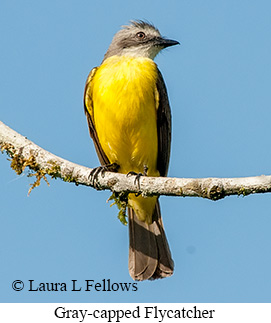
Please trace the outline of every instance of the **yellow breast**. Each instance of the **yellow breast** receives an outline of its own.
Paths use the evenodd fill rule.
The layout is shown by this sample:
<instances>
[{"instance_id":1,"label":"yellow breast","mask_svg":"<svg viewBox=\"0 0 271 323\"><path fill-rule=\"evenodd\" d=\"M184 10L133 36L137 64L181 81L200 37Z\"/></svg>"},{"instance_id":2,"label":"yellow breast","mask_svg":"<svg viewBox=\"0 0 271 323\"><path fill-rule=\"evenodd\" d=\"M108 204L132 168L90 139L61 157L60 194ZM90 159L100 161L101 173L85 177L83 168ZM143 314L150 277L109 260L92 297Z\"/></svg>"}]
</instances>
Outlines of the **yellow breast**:
<instances>
[{"instance_id":1,"label":"yellow breast","mask_svg":"<svg viewBox=\"0 0 271 323\"><path fill-rule=\"evenodd\" d=\"M93 94L92 92L94 115L94 121L99 140L104 151L112 163L114 162L120 165L120 172L126 173L130 171L143 172L144 164L149 168L148 175L153 176L158 176L159 174L156 168L158 147L157 140L157 133L156 114L158 102L158 95L156 87L157 73L157 69L156 65L152 60L145 58L138 58L123 56L112 56L104 61L102 65L98 68L93 80Z\"/></svg>"}]
</instances>

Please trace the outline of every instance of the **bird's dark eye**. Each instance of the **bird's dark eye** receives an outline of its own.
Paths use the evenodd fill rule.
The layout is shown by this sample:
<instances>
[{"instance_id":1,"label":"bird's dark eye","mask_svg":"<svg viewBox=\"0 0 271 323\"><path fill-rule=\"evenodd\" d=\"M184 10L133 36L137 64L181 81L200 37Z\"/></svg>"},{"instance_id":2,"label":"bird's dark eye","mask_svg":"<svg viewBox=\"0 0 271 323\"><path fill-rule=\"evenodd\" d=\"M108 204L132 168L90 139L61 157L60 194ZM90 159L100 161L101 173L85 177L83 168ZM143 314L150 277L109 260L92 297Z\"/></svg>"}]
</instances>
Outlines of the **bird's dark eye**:
<instances>
[{"instance_id":1,"label":"bird's dark eye","mask_svg":"<svg viewBox=\"0 0 271 323\"><path fill-rule=\"evenodd\" d=\"M141 40L145 38L146 36L144 32L139 32L136 34L137 38Z\"/></svg>"}]
</instances>

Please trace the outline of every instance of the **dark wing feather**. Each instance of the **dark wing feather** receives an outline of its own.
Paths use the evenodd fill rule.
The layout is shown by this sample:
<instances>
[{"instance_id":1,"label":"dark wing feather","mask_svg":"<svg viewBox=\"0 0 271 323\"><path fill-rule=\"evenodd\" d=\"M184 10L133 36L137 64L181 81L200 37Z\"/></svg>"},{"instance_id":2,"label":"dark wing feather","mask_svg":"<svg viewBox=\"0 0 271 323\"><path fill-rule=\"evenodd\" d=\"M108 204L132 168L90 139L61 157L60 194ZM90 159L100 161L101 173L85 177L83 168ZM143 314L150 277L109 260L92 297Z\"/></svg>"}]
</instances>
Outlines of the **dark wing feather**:
<instances>
[{"instance_id":1,"label":"dark wing feather","mask_svg":"<svg viewBox=\"0 0 271 323\"><path fill-rule=\"evenodd\" d=\"M157 200L153 216L153 222L149 224L139 221L134 211L128 207L129 229L130 244L129 247L129 271L132 278L136 280L157 279L167 277L173 274L174 265L165 233L160 210L159 202ZM159 102L157 110L158 153L157 168L161 176L166 176L167 174L169 162L171 141L171 115L167 92L163 78L160 71L158 69L157 88L159 96Z\"/></svg>"},{"instance_id":2,"label":"dark wing feather","mask_svg":"<svg viewBox=\"0 0 271 323\"><path fill-rule=\"evenodd\" d=\"M86 82L84 94L84 108L87 119L89 130L90 135L93 140L96 151L101 165L106 165L110 164L110 163L100 144L97 133L95 128L94 119L94 109L92 97L92 81L95 74L98 68L94 67L90 72Z\"/></svg>"},{"instance_id":3,"label":"dark wing feather","mask_svg":"<svg viewBox=\"0 0 271 323\"><path fill-rule=\"evenodd\" d=\"M158 69L157 88L159 95L159 104L157 112L157 120L158 142L158 151L157 168L161 176L166 176L167 174L169 163L171 143L171 114L168 97L166 87L161 73Z\"/></svg>"}]
</instances>

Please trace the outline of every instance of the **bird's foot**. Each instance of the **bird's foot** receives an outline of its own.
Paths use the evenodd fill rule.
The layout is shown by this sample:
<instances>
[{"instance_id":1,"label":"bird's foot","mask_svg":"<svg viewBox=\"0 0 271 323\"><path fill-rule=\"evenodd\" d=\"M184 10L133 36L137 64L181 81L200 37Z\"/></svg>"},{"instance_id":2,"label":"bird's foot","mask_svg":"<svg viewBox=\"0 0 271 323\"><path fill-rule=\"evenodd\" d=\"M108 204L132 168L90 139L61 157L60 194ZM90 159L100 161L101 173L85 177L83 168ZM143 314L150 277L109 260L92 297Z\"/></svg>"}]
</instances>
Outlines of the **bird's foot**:
<instances>
[{"instance_id":1,"label":"bird's foot","mask_svg":"<svg viewBox=\"0 0 271 323\"><path fill-rule=\"evenodd\" d=\"M133 171L128 172L126 176L127 176L135 175L135 179L134 182L135 186L137 183L139 190L140 188L140 177L145 176L147 176L148 167L145 165L144 164L144 169L143 173L139 172L141 173L137 173ZM137 193L136 196L140 195L140 193Z\"/></svg>"},{"instance_id":2,"label":"bird's foot","mask_svg":"<svg viewBox=\"0 0 271 323\"><path fill-rule=\"evenodd\" d=\"M98 188L98 186L96 182L99 174L101 174L102 177L104 177L104 174L106 171L115 172L118 170L119 166L119 165L115 163L110 163L112 164L102 165L95 168L93 168L88 177L91 181L91 186L93 186L96 188Z\"/></svg>"}]
</instances>

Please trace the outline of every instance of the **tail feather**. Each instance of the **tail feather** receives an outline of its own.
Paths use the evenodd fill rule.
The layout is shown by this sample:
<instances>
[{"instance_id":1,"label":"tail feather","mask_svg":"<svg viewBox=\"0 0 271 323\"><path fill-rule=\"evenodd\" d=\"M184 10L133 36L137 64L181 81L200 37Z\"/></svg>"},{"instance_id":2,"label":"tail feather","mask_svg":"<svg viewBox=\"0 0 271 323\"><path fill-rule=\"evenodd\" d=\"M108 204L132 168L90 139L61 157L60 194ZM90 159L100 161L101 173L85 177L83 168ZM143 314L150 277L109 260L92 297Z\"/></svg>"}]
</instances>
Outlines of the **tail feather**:
<instances>
[{"instance_id":1,"label":"tail feather","mask_svg":"<svg viewBox=\"0 0 271 323\"><path fill-rule=\"evenodd\" d=\"M167 277L172 275L174 266L170 251L164 230L160 210L159 202L157 200L153 216L153 221L150 225L137 219L137 217L133 209L128 208L129 227L129 236L130 240L129 251L129 270L131 277L135 280L157 279Z\"/></svg>"}]
</instances>

